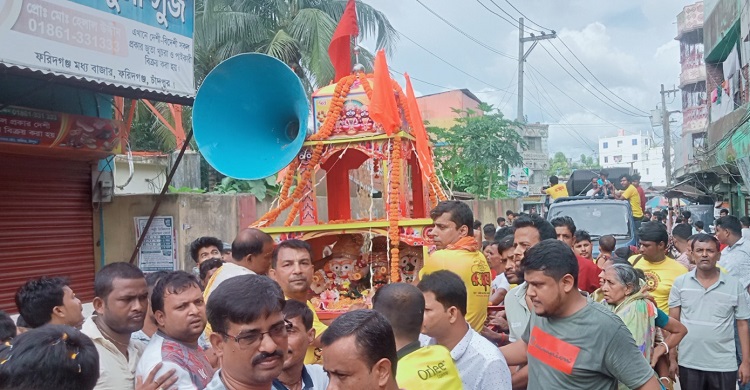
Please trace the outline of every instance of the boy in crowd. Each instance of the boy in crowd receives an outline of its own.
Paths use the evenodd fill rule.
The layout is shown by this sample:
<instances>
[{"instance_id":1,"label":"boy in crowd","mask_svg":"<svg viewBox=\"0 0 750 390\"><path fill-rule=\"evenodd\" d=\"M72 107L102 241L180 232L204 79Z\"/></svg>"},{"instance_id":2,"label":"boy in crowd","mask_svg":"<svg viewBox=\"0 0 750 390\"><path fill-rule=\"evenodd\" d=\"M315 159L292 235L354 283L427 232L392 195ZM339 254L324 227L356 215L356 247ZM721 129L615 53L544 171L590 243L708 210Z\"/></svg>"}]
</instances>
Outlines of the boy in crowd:
<instances>
[{"instance_id":1,"label":"boy in crowd","mask_svg":"<svg viewBox=\"0 0 750 390\"><path fill-rule=\"evenodd\" d=\"M616 240L614 236L610 235L603 235L599 240L599 255L596 260L596 263L599 268L603 268L603 264L613 256L613 253L616 247Z\"/></svg>"},{"instance_id":2,"label":"boy in crowd","mask_svg":"<svg viewBox=\"0 0 750 390\"><path fill-rule=\"evenodd\" d=\"M583 230L577 230L574 235L575 243L573 248L575 253L579 256L589 260L593 262L593 246L591 238L588 232Z\"/></svg>"}]
</instances>

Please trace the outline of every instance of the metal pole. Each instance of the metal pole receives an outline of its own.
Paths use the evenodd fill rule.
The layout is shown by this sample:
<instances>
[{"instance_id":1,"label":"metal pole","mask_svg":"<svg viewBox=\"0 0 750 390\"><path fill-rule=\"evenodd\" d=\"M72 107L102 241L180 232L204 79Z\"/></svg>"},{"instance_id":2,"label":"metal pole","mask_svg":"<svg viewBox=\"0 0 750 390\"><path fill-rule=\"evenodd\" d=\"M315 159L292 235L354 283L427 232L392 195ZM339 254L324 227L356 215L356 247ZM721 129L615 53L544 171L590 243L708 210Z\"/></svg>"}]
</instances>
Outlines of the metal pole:
<instances>
[{"instance_id":1,"label":"metal pole","mask_svg":"<svg viewBox=\"0 0 750 390\"><path fill-rule=\"evenodd\" d=\"M140 249L145 239L149 229L157 213L161 203L166 193L184 154L193 136L193 130L191 129L187 135L183 145L170 171L159 196L157 198L148 220L147 221L135 247L133 252L129 261L130 264L134 264Z\"/></svg>"},{"instance_id":2,"label":"metal pole","mask_svg":"<svg viewBox=\"0 0 750 390\"><path fill-rule=\"evenodd\" d=\"M518 63L518 89L517 116L517 121L522 123L525 122L523 111L523 99L524 61L524 25L524 19L519 17L519 40Z\"/></svg>"},{"instance_id":3,"label":"metal pole","mask_svg":"<svg viewBox=\"0 0 750 390\"><path fill-rule=\"evenodd\" d=\"M665 163L666 185L670 186L672 177L671 148L670 117L670 113L666 107L666 94L670 92L664 90L664 85L661 83L661 93L662 115L662 124L664 141L663 150L664 161Z\"/></svg>"}]
</instances>

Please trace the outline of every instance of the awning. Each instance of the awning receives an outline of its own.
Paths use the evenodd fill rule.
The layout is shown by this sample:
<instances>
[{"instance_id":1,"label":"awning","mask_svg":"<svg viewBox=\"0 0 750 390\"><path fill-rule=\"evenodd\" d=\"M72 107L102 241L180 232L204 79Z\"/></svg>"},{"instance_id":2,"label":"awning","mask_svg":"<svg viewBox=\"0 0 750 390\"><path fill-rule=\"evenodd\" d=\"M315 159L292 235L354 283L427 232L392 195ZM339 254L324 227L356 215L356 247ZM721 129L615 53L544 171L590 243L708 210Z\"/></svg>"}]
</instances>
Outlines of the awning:
<instances>
[{"instance_id":1,"label":"awning","mask_svg":"<svg viewBox=\"0 0 750 390\"><path fill-rule=\"evenodd\" d=\"M664 197L669 198L686 198L695 199L702 196L706 196L706 193L693 186L687 183L691 180L686 180L676 185L668 188L664 193Z\"/></svg>"}]
</instances>

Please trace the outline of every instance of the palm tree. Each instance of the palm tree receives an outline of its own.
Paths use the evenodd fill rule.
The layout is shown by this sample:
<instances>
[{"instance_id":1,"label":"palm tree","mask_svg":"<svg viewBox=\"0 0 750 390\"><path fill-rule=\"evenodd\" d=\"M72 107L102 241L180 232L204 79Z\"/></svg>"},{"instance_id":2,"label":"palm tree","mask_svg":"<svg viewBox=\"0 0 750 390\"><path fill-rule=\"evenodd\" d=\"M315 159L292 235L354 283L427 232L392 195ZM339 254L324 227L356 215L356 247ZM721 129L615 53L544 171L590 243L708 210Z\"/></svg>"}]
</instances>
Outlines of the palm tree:
<instances>
[{"instance_id":1,"label":"palm tree","mask_svg":"<svg viewBox=\"0 0 750 390\"><path fill-rule=\"evenodd\" d=\"M196 79L198 86L208 73L223 60L240 53L257 52L268 54L287 63L300 77L308 92L325 85L333 79L334 73L327 51L333 33L346 5L347 0L197 0L196 5L195 38L195 57ZM365 38L375 37L378 48L393 49L398 34L384 14L366 3L357 0L357 16L361 34ZM360 63L371 69L373 55L360 47Z\"/></svg>"}]
</instances>

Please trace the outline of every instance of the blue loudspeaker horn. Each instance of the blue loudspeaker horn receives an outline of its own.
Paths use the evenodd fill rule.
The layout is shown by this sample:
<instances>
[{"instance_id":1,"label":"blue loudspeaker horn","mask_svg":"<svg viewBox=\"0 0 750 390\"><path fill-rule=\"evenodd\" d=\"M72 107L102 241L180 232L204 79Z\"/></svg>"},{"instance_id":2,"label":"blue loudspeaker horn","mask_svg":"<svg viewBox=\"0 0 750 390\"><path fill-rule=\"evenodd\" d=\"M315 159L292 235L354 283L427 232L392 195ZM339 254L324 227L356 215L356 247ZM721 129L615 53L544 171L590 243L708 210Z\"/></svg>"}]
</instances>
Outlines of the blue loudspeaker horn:
<instances>
[{"instance_id":1,"label":"blue loudspeaker horn","mask_svg":"<svg viewBox=\"0 0 750 390\"><path fill-rule=\"evenodd\" d=\"M198 146L205 159L218 171L227 176L245 180L252 180L267 177L281 170L295 158L302 147L306 134L309 108L305 91L297 75L284 63L270 56L254 53L236 55L224 61L211 71L202 84L195 99L193 113L193 129Z\"/></svg>"}]
</instances>

